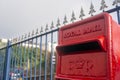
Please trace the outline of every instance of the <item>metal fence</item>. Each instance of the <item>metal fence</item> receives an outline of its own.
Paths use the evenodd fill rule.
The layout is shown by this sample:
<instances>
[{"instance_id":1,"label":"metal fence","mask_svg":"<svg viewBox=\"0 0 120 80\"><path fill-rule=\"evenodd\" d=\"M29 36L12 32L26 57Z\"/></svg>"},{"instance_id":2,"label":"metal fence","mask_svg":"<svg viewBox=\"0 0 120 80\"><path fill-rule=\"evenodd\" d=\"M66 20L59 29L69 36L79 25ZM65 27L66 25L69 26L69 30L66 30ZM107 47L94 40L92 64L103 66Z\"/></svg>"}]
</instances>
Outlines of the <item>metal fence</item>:
<instances>
[{"instance_id":1,"label":"metal fence","mask_svg":"<svg viewBox=\"0 0 120 80\"><path fill-rule=\"evenodd\" d=\"M5 59L0 61L1 63L0 70L1 68L1 74L0 80L17 80L17 78L20 79L22 78L22 80L51 80L49 79L53 80L55 72L55 52L55 47L57 43L54 43L57 41L57 37L56 37L58 33L57 34L58 28L44 33L43 34L41 29L41 35L40 33L39 35L37 31L35 36L33 32L31 38L29 34L29 38L24 40L19 41L15 43L11 43L11 41L8 41L7 47L0 49L0 59ZM51 42L48 42L49 41Z\"/></svg>"},{"instance_id":2,"label":"metal fence","mask_svg":"<svg viewBox=\"0 0 120 80\"><path fill-rule=\"evenodd\" d=\"M58 18L57 23L55 27L52 21L50 28L50 30L48 24L47 24L44 32L43 28L42 26L40 32L37 28L36 32L33 31L31 35L30 33L21 37L23 38L13 39L12 41L8 40L7 46L0 49L0 80L12 80L16 79L29 80L54 80L55 72L55 65L57 65L56 60L56 53L55 48L57 44L58 40L58 31L60 26L66 25L68 21L66 15L64 18L63 25L60 25L60 21ZM120 2L119 0L114 0L113 5L115 7L109 10L105 11L105 7L106 9L108 7L105 2L106 1L102 0L100 10L104 11L102 12L114 13L116 14L118 23L120 23L120 16L119 12L120 8L118 5ZM94 5L91 3L89 15L94 16L92 15L96 12L94 9ZM85 15L82 7L81 9L79 18L82 20ZM73 22L76 20L74 12L72 12L72 17L70 21Z\"/></svg>"}]
</instances>

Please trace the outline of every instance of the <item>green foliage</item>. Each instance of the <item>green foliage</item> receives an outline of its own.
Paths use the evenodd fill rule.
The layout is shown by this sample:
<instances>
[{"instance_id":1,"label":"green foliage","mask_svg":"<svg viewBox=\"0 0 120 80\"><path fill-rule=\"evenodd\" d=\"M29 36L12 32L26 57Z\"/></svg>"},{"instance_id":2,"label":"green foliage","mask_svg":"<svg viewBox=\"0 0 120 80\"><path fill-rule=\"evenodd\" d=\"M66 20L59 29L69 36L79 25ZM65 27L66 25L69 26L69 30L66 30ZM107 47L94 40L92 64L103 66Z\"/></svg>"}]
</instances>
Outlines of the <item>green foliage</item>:
<instances>
[{"instance_id":1,"label":"green foliage","mask_svg":"<svg viewBox=\"0 0 120 80\"><path fill-rule=\"evenodd\" d=\"M16 45L12 47L12 54L11 59L12 57L11 62L11 68L13 64L15 66L13 67L20 68L28 69L29 72L30 70L30 65L32 65L32 72L36 66L36 68L38 71L40 67L40 61L41 59L42 69L43 70L44 70L45 58L44 59L45 53L45 51L42 51L42 57L40 57L40 48L35 48L29 47L19 46L21 45L18 46Z\"/></svg>"}]
</instances>

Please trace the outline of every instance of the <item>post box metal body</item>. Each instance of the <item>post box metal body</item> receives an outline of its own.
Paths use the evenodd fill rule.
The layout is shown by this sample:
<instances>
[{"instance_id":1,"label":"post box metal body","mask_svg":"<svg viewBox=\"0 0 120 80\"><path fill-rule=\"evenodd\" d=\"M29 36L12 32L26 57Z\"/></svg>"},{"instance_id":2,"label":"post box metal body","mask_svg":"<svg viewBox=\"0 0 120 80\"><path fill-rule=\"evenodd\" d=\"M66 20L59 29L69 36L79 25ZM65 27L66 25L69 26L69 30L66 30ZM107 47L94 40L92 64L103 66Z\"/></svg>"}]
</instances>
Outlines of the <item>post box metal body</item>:
<instances>
[{"instance_id":1,"label":"post box metal body","mask_svg":"<svg viewBox=\"0 0 120 80\"><path fill-rule=\"evenodd\" d=\"M59 43L57 47L56 46L57 52L57 56L56 73L56 77L55 75L56 80L120 80L120 36L119 38L120 32L120 26L114 21L113 21L111 16L107 13L103 13L98 15L97 15L84 20L80 21L67 25L66 25L59 30Z\"/></svg>"}]
</instances>

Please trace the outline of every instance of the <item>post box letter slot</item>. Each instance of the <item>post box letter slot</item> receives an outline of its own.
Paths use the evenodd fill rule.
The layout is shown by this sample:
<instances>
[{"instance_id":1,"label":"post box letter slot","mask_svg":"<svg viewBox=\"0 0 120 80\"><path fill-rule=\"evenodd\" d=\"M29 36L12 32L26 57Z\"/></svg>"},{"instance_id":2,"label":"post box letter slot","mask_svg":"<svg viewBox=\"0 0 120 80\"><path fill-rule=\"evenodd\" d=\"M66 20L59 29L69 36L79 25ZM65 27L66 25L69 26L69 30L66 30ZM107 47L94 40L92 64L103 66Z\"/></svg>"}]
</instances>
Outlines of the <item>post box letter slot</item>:
<instances>
[{"instance_id":1,"label":"post box letter slot","mask_svg":"<svg viewBox=\"0 0 120 80\"><path fill-rule=\"evenodd\" d=\"M99 51L103 50L102 46L101 45L98 41L91 41L93 42L88 42L74 45L67 46L61 47L58 48L58 52L59 51L62 53L68 53L69 54L70 53L79 51L80 52L93 51Z\"/></svg>"}]
</instances>

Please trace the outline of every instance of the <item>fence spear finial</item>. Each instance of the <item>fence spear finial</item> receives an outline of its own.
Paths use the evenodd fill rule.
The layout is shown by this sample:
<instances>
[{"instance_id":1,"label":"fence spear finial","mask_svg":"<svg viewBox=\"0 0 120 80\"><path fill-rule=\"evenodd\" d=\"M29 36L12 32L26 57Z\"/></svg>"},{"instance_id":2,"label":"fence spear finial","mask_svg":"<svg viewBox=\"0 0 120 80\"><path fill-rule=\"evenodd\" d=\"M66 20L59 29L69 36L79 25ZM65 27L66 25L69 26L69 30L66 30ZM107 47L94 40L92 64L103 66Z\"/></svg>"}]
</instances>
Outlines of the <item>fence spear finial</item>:
<instances>
[{"instance_id":1,"label":"fence spear finial","mask_svg":"<svg viewBox=\"0 0 120 80\"><path fill-rule=\"evenodd\" d=\"M66 15L65 15L63 23L64 25L68 22L67 19Z\"/></svg>"},{"instance_id":2,"label":"fence spear finial","mask_svg":"<svg viewBox=\"0 0 120 80\"><path fill-rule=\"evenodd\" d=\"M23 34L25 35L24 38L25 40L27 38L27 34Z\"/></svg>"},{"instance_id":3,"label":"fence spear finial","mask_svg":"<svg viewBox=\"0 0 120 80\"><path fill-rule=\"evenodd\" d=\"M28 37L30 37L30 31L28 34Z\"/></svg>"},{"instance_id":4,"label":"fence spear finial","mask_svg":"<svg viewBox=\"0 0 120 80\"><path fill-rule=\"evenodd\" d=\"M78 17L82 20L83 20L83 16L85 16L83 8L81 6L80 16Z\"/></svg>"},{"instance_id":5,"label":"fence spear finial","mask_svg":"<svg viewBox=\"0 0 120 80\"><path fill-rule=\"evenodd\" d=\"M24 38L24 35L22 35L21 40L25 39Z\"/></svg>"},{"instance_id":6,"label":"fence spear finial","mask_svg":"<svg viewBox=\"0 0 120 80\"><path fill-rule=\"evenodd\" d=\"M36 36L39 32L38 31L38 27L36 30Z\"/></svg>"},{"instance_id":7,"label":"fence spear finial","mask_svg":"<svg viewBox=\"0 0 120 80\"><path fill-rule=\"evenodd\" d=\"M46 31L48 30L48 24L46 24L45 32Z\"/></svg>"},{"instance_id":8,"label":"fence spear finial","mask_svg":"<svg viewBox=\"0 0 120 80\"><path fill-rule=\"evenodd\" d=\"M75 22L73 21L76 20L74 11L72 11L72 15L71 22Z\"/></svg>"},{"instance_id":9,"label":"fence spear finial","mask_svg":"<svg viewBox=\"0 0 120 80\"><path fill-rule=\"evenodd\" d=\"M104 9L108 7L105 2L105 0L102 0L101 3L100 11L101 10L103 10L104 13Z\"/></svg>"},{"instance_id":10,"label":"fence spear finial","mask_svg":"<svg viewBox=\"0 0 120 80\"><path fill-rule=\"evenodd\" d=\"M118 4L119 2L120 4L120 0L114 0L112 5L116 5L117 8Z\"/></svg>"},{"instance_id":11,"label":"fence spear finial","mask_svg":"<svg viewBox=\"0 0 120 80\"><path fill-rule=\"evenodd\" d=\"M50 29L53 29L54 28L54 24L53 21L52 21Z\"/></svg>"},{"instance_id":12,"label":"fence spear finial","mask_svg":"<svg viewBox=\"0 0 120 80\"><path fill-rule=\"evenodd\" d=\"M43 27L41 25L40 33L44 32L43 31Z\"/></svg>"},{"instance_id":13,"label":"fence spear finial","mask_svg":"<svg viewBox=\"0 0 120 80\"><path fill-rule=\"evenodd\" d=\"M33 29L31 37L32 36L34 36L34 31Z\"/></svg>"},{"instance_id":14,"label":"fence spear finial","mask_svg":"<svg viewBox=\"0 0 120 80\"><path fill-rule=\"evenodd\" d=\"M91 4L89 13L92 17L94 12L95 14L96 10L95 12L94 7L91 1Z\"/></svg>"},{"instance_id":15,"label":"fence spear finial","mask_svg":"<svg viewBox=\"0 0 120 80\"><path fill-rule=\"evenodd\" d=\"M59 27L60 25L60 19L58 18L56 26Z\"/></svg>"}]
</instances>

